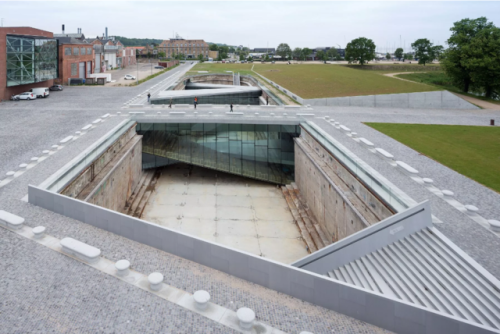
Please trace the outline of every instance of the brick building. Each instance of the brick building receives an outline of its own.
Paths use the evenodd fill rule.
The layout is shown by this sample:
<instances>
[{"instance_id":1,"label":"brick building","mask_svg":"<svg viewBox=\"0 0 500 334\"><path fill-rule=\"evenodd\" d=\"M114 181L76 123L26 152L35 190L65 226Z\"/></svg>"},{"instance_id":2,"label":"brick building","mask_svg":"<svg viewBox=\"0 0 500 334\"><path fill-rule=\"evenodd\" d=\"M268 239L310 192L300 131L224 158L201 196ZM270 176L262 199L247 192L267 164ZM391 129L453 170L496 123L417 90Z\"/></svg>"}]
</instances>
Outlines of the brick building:
<instances>
[{"instance_id":1,"label":"brick building","mask_svg":"<svg viewBox=\"0 0 500 334\"><path fill-rule=\"evenodd\" d=\"M167 58L171 58L178 54L183 54L189 59L193 59L197 58L200 53L207 60L209 53L209 45L203 40L187 40L179 38L174 38L176 39L165 40L159 45L158 50L165 53Z\"/></svg>"},{"instance_id":2,"label":"brick building","mask_svg":"<svg viewBox=\"0 0 500 334\"><path fill-rule=\"evenodd\" d=\"M126 47L122 49L122 68L126 68L128 66L136 65L136 52L134 47Z\"/></svg>"},{"instance_id":3,"label":"brick building","mask_svg":"<svg viewBox=\"0 0 500 334\"><path fill-rule=\"evenodd\" d=\"M0 99L7 100L12 95L28 91L32 88L41 87L50 87L58 76L58 55L57 40L53 38L53 34L50 32L29 27L0 27Z\"/></svg>"},{"instance_id":4,"label":"brick building","mask_svg":"<svg viewBox=\"0 0 500 334\"><path fill-rule=\"evenodd\" d=\"M59 78L61 84L68 84L70 78L87 78L92 73L94 73L94 54L93 45L72 37L58 37L59 45Z\"/></svg>"},{"instance_id":5,"label":"brick building","mask_svg":"<svg viewBox=\"0 0 500 334\"><path fill-rule=\"evenodd\" d=\"M94 49L96 73L104 72L111 69L116 68L121 68L123 63L123 53L124 45L119 41L115 41L113 37L109 39L101 38L98 37L94 39L87 39L86 42L92 44ZM126 57L130 57L128 54ZM127 60L128 63L131 60Z\"/></svg>"}]
</instances>

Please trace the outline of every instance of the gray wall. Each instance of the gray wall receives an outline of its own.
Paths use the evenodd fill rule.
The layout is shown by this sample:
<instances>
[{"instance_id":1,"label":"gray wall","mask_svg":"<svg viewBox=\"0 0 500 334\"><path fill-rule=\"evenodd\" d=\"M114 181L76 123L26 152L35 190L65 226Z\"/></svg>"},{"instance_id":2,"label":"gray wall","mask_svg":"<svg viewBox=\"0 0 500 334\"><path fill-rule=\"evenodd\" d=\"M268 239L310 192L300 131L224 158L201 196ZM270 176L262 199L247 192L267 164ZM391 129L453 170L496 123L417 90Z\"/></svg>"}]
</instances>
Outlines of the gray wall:
<instances>
[{"instance_id":1,"label":"gray wall","mask_svg":"<svg viewBox=\"0 0 500 334\"><path fill-rule=\"evenodd\" d=\"M313 216L327 234L331 241L335 242L355 233L394 214L368 189L327 151L302 127L300 138L295 140L295 181L300 192L301 197L309 208Z\"/></svg>"},{"instance_id":2,"label":"gray wall","mask_svg":"<svg viewBox=\"0 0 500 334\"><path fill-rule=\"evenodd\" d=\"M381 327L399 333L490 333L488 329L457 318L387 297L336 281L327 277L279 263L203 240L97 206L29 185L29 195L30 203L130 239L156 248L263 286Z\"/></svg>"},{"instance_id":3,"label":"gray wall","mask_svg":"<svg viewBox=\"0 0 500 334\"><path fill-rule=\"evenodd\" d=\"M142 175L142 136L137 136L132 147L122 153L122 158L115 164L112 167L95 187L85 200L90 203L104 207L113 210L122 210L125 206L127 200L138 185Z\"/></svg>"},{"instance_id":4,"label":"gray wall","mask_svg":"<svg viewBox=\"0 0 500 334\"><path fill-rule=\"evenodd\" d=\"M425 109L470 109L474 110L480 108L447 91L436 91L434 92L408 93L402 94L390 94L378 95L358 96L330 98L304 99L303 104L308 104L312 106L347 106L364 107L387 108L402 108Z\"/></svg>"}]
</instances>

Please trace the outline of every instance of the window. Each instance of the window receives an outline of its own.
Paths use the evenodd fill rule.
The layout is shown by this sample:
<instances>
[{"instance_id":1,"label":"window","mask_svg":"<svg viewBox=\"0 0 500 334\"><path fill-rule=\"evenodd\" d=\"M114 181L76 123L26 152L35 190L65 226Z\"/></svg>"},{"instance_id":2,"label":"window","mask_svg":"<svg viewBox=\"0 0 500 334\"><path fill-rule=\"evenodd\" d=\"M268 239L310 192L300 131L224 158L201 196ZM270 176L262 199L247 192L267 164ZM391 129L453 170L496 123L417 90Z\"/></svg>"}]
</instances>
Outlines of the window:
<instances>
[{"instance_id":1,"label":"window","mask_svg":"<svg viewBox=\"0 0 500 334\"><path fill-rule=\"evenodd\" d=\"M78 47L74 47L73 50L73 55L79 55L79 48Z\"/></svg>"},{"instance_id":2,"label":"window","mask_svg":"<svg viewBox=\"0 0 500 334\"><path fill-rule=\"evenodd\" d=\"M81 55L86 55L86 48L81 48Z\"/></svg>"},{"instance_id":3,"label":"window","mask_svg":"<svg viewBox=\"0 0 500 334\"><path fill-rule=\"evenodd\" d=\"M71 55L71 48L69 47L65 47L64 50L64 55Z\"/></svg>"},{"instance_id":4,"label":"window","mask_svg":"<svg viewBox=\"0 0 500 334\"><path fill-rule=\"evenodd\" d=\"M78 64L76 63L72 63L71 66L71 76L76 76L77 74Z\"/></svg>"},{"instance_id":5,"label":"window","mask_svg":"<svg viewBox=\"0 0 500 334\"><path fill-rule=\"evenodd\" d=\"M87 54L90 55L92 54L92 51L90 47L88 47L87 50Z\"/></svg>"}]
</instances>

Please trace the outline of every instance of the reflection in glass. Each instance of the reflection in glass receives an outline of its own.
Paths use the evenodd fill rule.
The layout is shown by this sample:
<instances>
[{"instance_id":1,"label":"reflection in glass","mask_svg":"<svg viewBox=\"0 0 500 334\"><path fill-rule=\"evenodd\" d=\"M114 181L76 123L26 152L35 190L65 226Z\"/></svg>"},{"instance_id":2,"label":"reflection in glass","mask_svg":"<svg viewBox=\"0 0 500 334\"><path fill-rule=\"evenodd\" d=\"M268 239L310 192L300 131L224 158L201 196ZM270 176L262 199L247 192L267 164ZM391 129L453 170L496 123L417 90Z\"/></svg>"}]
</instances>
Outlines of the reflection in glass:
<instances>
[{"instance_id":1,"label":"reflection in glass","mask_svg":"<svg viewBox=\"0 0 500 334\"><path fill-rule=\"evenodd\" d=\"M58 78L58 64L57 60L58 52L57 40L48 38L33 38L7 35L6 43L7 61L7 85L8 87L45 81Z\"/></svg>"},{"instance_id":2,"label":"reflection in glass","mask_svg":"<svg viewBox=\"0 0 500 334\"><path fill-rule=\"evenodd\" d=\"M294 138L299 136L301 127L292 125L277 125L247 124L177 123L159 124L140 123L136 126L138 134L143 135L143 168L158 167L179 162L183 162L280 184L286 184L294 181Z\"/></svg>"}]
</instances>

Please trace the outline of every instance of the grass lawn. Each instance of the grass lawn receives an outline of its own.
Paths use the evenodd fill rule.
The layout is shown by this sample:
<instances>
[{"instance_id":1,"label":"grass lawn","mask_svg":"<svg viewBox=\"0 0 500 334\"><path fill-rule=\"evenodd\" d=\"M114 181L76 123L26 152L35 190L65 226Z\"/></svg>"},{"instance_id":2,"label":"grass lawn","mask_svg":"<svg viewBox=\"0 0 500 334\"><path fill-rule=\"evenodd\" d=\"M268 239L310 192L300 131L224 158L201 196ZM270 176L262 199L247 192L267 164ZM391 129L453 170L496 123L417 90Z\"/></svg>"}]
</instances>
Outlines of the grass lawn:
<instances>
[{"instance_id":1,"label":"grass lawn","mask_svg":"<svg viewBox=\"0 0 500 334\"><path fill-rule=\"evenodd\" d=\"M373 128L397 140L415 150L472 179L500 193L500 127L444 125L404 124L380 123L365 123Z\"/></svg>"},{"instance_id":2,"label":"grass lawn","mask_svg":"<svg viewBox=\"0 0 500 334\"><path fill-rule=\"evenodd\" d=\"M368 70L359 70L337 65L312 64L306 65L256 64L253 70L304 98L340 97L347 96L405 93L431 91L441 90L441 88L418 83L404 82L397 79L384 76L376 71Z\"/></svg>"},{"instance_id":3,"label":"grass lawn","mask_svg":"<svg viewBox=\"0 0 500 334\"><path fill-rule=\"evenodd\" d=\"M478 96L473 94L465 93L463 92L452 84L450 78L442 71L437 71L433 72L420 73L402 74L396 76L403 79L404 79L431 85L457 93L470 96L479 99L493 103L500 104L500 101L486 98L482 96Z\"/></svg>"}]
</instances>

